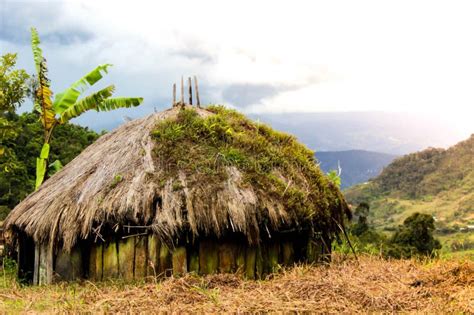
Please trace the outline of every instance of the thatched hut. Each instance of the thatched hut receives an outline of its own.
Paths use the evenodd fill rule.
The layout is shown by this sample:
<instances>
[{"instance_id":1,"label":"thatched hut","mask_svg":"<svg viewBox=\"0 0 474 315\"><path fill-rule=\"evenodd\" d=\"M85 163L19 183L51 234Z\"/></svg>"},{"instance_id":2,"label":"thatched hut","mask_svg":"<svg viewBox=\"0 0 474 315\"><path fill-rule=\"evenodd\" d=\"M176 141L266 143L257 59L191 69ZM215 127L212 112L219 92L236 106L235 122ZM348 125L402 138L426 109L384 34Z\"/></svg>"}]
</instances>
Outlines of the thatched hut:
<instances>
[{"instance_id":1,"label":"thatched hut","mask_svg":"<svg viewBox=\"0 0 474 315\"><path fill-rule=\"evenodd\" d=\"M236 112L219 106L210 106L205 109L183 105L130 122L101 137L18 205L6 219L5 228L8 241L18 249L20 275L36 284L49 283L55 280L123 278L129 279L164 274L191 272L202 274L240 271L250 278L262 277L280 265L288 265L298 261L322 261L330 254L332 240L342 229L344 218L351 213L340 191L324 176L315 162L313 152L297 142L293 136L275 131L263 124L253 122Z\"/></svg>"}]
</instances>

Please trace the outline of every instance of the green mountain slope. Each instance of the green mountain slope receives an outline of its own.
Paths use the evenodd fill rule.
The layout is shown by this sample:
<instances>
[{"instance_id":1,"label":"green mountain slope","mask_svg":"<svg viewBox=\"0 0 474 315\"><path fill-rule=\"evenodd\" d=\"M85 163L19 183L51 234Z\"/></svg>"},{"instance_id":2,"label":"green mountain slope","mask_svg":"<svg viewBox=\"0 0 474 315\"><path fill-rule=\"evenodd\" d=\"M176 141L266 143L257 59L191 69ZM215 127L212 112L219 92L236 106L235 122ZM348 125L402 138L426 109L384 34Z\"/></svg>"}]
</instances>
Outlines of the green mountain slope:
<instances>
[{"instance_id":1,"label":"green mountain slope","mask_svg":"<svg viewBox=\"0 0 474 315\"><path fill-rule=\"evenodd\" d=\"M419 212L432 214L436 218L438 229L442 232L469 231L469 226L474 225L474 134L470 138L446 150L431 148L396 159L384 169L380 175L368 183L355 186L345 191L345 195L349 202L355 205L361 202L368 202L371 207L371 220L375 226L388 230L392 229L412 213Z\"/></svg>"}]
</instances>

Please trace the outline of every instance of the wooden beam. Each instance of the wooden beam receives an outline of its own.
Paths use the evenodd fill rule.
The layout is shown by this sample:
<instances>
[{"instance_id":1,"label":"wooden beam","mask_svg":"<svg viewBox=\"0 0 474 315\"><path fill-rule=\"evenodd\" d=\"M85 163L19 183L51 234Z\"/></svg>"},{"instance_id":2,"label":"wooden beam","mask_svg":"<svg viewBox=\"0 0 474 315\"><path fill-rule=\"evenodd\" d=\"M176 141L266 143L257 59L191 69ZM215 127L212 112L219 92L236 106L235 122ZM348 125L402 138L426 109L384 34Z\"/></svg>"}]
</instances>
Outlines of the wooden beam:
<instances>
[{"instance_id":1,"label":"wooden beam","mask_svg":"<svg viewBox=\"0 0 474 315\"><path fill-rule=\"evenodd\" d=\"M184 88L183 75L181 78L181 105L185 104L184 103Z\"/></svg>"},{"instance_id":2,"label":"wooden beam","mask_svg":"<svg viewBox=\"0 0 474 315\"><path fill-rule=\"evenodd\" d=\"M192 105L192 86L191 77L188 77L188 86L189 100L189 104Z\"/></svg>"},{"instance_id":3,"label":"wooden beam","mask_svg":"<svg viewBox=\"0 0 474 315\"><path fill-rule=\"evenodd\" d=\"M199 96L198 83L197 78L198 77L194 76L195 87L196 101L197 107L200 108L200 100Z\"/></svg>"},{"instance_id":4,"label":"wooden beam","mask_svg":"<svg viewBox=\"0 0 474 315\"><path fill-rule=\"evenodd\" d=\"M176 104L176 85L174 82L173 87L173 97L172 106L173 108Z\"/></svg>"},{"instance_id":5,"label":"wooden beam","mask_svg":"<svg viewBox=\"0 0 474 315\"><path fill-rule=\"evenodd\" d=\"M33 283L34 285L38 285L39 283L39 274L40 256L40 245L37 243L35 243L34 265Z\"/></svg>"}]
</instances>

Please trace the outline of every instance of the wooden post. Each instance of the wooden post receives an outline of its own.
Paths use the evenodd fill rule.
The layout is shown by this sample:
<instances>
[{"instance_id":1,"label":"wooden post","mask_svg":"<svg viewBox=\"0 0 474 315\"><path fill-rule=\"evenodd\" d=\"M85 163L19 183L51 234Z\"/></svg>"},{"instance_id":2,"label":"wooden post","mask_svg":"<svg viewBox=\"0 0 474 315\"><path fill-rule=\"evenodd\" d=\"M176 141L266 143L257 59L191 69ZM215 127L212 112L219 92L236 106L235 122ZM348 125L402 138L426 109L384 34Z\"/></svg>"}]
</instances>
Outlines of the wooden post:
<instances>
[{"instance_id":1,"label":"wooden post","mask_svg":"<svg viewBox=\"0 0 474 315\"><path fill-rule=\"evenodd\" d=\"M38 285L39 283L39 274L40 256L40 245L39 243L35 243L34 265L33 282L34 285Z\"/></svg>"},{"instance_id":2,"label":"wooden post","mask_svg":"<svg viewBox=\"0 0 474 315\"><path fill-rule=\"evenodd\" d=\"M268 273L272 273L278 270L279 250L279 244L277 243L270 243L272 244L268 244L267 251L267 260L266 258Z\"/></svg>"},{"instance_id":3,"label":"wooden post","mask_svg":"<svg viewBox=\"0 0 474 315\"><path fill-rule=\"evenodd\" d=\"M119 240L118 243L118 249L119 271L119 277L128 280L132 280L134 273L134 267L135 245L135 240L132 236L128 238Z\"/></svg>"},{"instance_id":4,"label":"wooden post","mask_svg":"<svg viewBox=\"0 0 474 315\"><path fill-rule=\"evenodd\" d=\"M286 266L289 266L293 264L294 262L294 250L293 243L290 241L286 241L282 243L282 264Z\"/></svg>"},{"instance_id":5,"label":"wooden post","mask_svg":"<svg viewBox=\"0 0 474 315\"><path fill-rule=\"evenodd\" d=\"M228 273L233 272L235 268L236 252L234 249L235 245L231 243L228 242L219 244L218 249L218 269L220 273Z\"/></svg>"},{"instance_id":6,"label":"wooden post","mask_svg":"<svg viewBox=\"0 0 474 315\"><path fill-rule=\"evenodd\" d=\"M198 83L197 78L198 77L194 76L195 87L196 101L197 107L200 108L200 101L198 87Z\"/></svg>"},{"instance_id":7,"label":"wooden post","mask_svg":"<svg viewBox=\"0 0 474 315\"><path fill-rule=\"evenodd\" d=\"M185 246L176 247L172 254L172 263L173 275L176 276L180 276L184 275L187 271L187 253L186 248Z\"/></svg>"},{"instance_id":8,"label":"wooden post","mask_svg":"<svg viewBox=\"0 0 474 315\"><path fill-rule=\"evenodd\" d=\"M243 245L239 245L237 246L236 259L236 271L242 274L246 273L245 272L246 251L246 249Z\"/></svg>"},{"instance_id":9,"label":"wooden post","mask_svg":"<svg viewBox=\"0 0 474 315\"><path fill-rule=\"evenodd\" d=\"M194 244L187 249L189 259L188 260L188 270L189 272L193 272L197 274L199 273L199 247L196 245Z\"/></svg>"},{"instance_id":10,"label":"wooden post","mask_svg":"<svg viewBox=\"0 0 474 315\"><path fill-rule=\"evenodd\" d=\"M148 256L147 258L148 251L147 247L148 243L148 238L145 234L145 236L138 236L134 237L135 239L135 254L134 275L134 279L142 279L146 277L147 268L147 264Z\"/></svg>"},{"instance_id":11,"label":"wooden post","mask_svg":"<svg viewBox=\"0 0 474 315\"><path fill-rule=\"evenodd\" d=\"M183 75L181 78L181 105L184 105L184 88Z\"/></svg>"},{"instance_id":12,"label":"wooden post","mask_svg":"<svg viewBox=\"0 0 474 315\"><path fill-rule=\"evenodd\" d=\"M90 255L89 268L89 278L96 281L101 281L102 279L103 261L103 248L102 244L92 244L91 247Z\"/></svg>"},{"instance_id":13,"label":"wooden post","mask_svg":"<svg viewBox=\"0 0 474 315\"><path fill-rule=\"evenodd\" d=\"M104 244L103 249L103 258L102 265L103 263L102 275L104 279L111 279L119 277L119 260L117 248L117 245L115 241L111 241Z\"/></svg>"},{"instance_id":14,"label":"wooden post","mask_svg":"<svg viewBox=\"0 0 474 315\"><path fill-rule=\"evenodd\" d=\"M217 272L218 266L218 247L214 240L201 240L199 244L199 256L200 262L199 260L200 272L202 274L213 274Z\"/></svg>"},{"instance_id":15,"label":"wooden post","mask_svg":"<svg viewBox=\"0 0 474 315\"><path fill-rule=\"evenodd\" d=\"M246 278L251 279L255 279L256 259L257 250L256 247L251 246L253 247L249 247L246 249L245 264L245 274Z\"/></svg>"},{"instance_id":16,"label":"wooden post","mask_svg":"<svg viewBox=\"0 0 474 315\"><path fill-rule=\"evenodd\" d=\"M192 86L191 77L188 77L188 86L189 100L189 104L192 105Z\"/></svg>"},{"instance_id":17,"label":"wooden post","mask_svg":"<svg viewBox=\"0 0 474 315\"><path fill-rule=\"evenodd\" d=\"M159 260L159 273L162 274L166 275L170 275L169 271L172 269L172 257L170 252L166 244L162 243L160 247Z\"/></svg>"},{"instance_id":18,"label":"wooden post","mask_svg":"<svg viewBox=\"0 0 474 315\"><path fill-rule=\"evenodd\" d=\"M148 237L148 251L147 272L147 276L151 276L156 277L159 273L159 256L161 243L158 237L154 234L153 234Z\"/></svg>"},{"instance_id":19,"label":"wooden post","mask_svg":"<svg viewBox=\"0 0 474 315\"><path fill-rule=\"evenodd\" d=\"M173 97L172 106L173 108L176 104L176 85L174 82L173 87Z\"/></svg>"},{"instance_id":20,"label":"wooden post","mask_svg":"<svg viewBox=\"0 0 474 315\"><path fill-rule=\"evenodd\" d=\"M255 278L258 279L263 279L265 271L264 268L264 261L266 257L264 257L265 251L264 253L265 249L263 246L264 245L259 245L256 250L255 267Z\"/></svg>"},{"instance_id":21,"label":"wooden post","mask_svg":"<svg viewBox=\"0 0 474 315\"><path fill-rule=\"evenodd\" d=\"M40 252L38 282L39 285L50 284L52 283L53 269L53 255L51 247L47 244L48 245L41 244L39 250Z\"/></svg>"}]
</instances>

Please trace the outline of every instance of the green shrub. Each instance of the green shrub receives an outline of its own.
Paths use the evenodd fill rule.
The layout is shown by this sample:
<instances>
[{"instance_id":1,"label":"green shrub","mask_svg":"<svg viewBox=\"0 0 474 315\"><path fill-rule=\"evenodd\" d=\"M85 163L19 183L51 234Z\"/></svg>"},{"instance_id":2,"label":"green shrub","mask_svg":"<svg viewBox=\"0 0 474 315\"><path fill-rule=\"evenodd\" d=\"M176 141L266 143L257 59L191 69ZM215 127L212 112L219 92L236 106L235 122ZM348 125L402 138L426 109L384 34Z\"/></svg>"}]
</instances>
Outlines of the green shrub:
<instances>
[{"instance_id":1,"label":"green shrub","mask_svg":"<svg viewBox=\"0 0 474 315\"><path fill-rule=\"evenodd\" d=\"M389 241L389 250L387 253L388 256L398 258L408 258L414 256L431 256L437 253L435 251L441 248L441 243L433 237L433 232L435 229L433 217L431 215L418 213L414 213L404 221L403 225L400 225L398 229Z\"/></svg>"}]
</instances>

